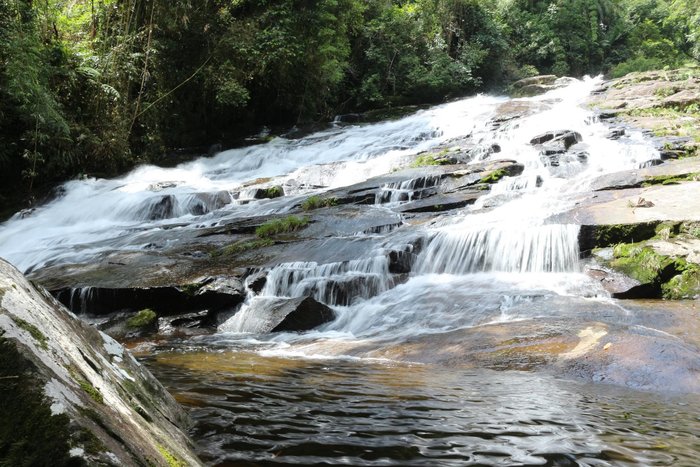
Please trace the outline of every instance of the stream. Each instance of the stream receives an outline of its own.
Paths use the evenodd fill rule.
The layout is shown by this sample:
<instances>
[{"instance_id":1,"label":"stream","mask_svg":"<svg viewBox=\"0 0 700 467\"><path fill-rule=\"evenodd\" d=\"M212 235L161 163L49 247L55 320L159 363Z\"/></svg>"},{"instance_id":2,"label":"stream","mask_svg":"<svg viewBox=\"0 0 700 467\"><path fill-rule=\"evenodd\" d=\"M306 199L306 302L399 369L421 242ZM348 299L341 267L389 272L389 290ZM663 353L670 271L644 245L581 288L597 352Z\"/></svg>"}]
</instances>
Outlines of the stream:
<instances>
[{"instance_id":1,"label":"stream","mask_svg":"<svg viewBox=\"0 0 700 467\"><path fill-rule=\"evenodd\" d=\"M613 300L598 282L585 274L585 262L579 258L578 225L556 223L557 215L573 208L598 176L659 163L659 153L643 133L628 129L623 138L610 138L610 127L583 104L601 80L585 79L536 97L519 99L481 95L426 109L396 120L371 124L343 124L297 139L274 138L269 143L231 150L170 168L143 166L121 178L74 180L63 185L60 196L30 213L19 213L0 227L0 254L28 274L53 266L97 262L109 252L137 252L149 248L174 248L194 239L201 228L221 226L235 219L292 212L306 197L364 181L410 164L417 153L468 139L472 147L470 164L510 158L525 167L520 175L502 178L472 205L428 216L406 216L392 229L339 235L309 246L308 261L284 261L267 268L267 281L259 295L251 292L235 314L211 332L186 335L174 333L129 343L134 353L191 413L194 423L191 433L202 459L210 465L308 465L695 466L700 455L700 414L698 392L698 313L695 304L633 303ZM336 319L306 333L261 333L260 312L281 297L309 296L331 307ZM368 212L396 214L421 189L428 189L440 180L421 179L385 184ZM530 140L553 129L578 133L583 141L548 160ZM408 274L392 274L386 251L415 251L416 259ZM321 261L323 250L363 241L369 246L350 259ZM285 197L255 200L255 189L273 185L283 186ZM516 118L501 118L507 106L523 109Z\"/></svg>"}]
</instances>

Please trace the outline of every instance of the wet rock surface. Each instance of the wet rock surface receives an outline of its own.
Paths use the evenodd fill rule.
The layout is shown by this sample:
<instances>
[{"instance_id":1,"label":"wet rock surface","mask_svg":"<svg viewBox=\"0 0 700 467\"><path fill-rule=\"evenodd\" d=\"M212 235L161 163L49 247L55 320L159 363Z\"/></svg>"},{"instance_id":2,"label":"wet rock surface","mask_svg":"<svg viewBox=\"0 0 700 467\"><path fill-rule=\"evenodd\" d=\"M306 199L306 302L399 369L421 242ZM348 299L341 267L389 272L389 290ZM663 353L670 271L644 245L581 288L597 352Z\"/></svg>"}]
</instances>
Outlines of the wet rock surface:
<instances>
[{"instance_id":1,"label":"wet rock surface","mask_svg":"<svg viewBox=\"0 0 700 467\"><path fill-rule=\"evenodd\" d=\"M188 419L176 402L145 368L138 364L120 344L79 320L43 291L35 288L16 270L4 261L0 261L0 346L3 416L0 444L5 448L13 446L4 460L15 465L26 464L38 465L50 462L54 465L170 465L175 462L191 465L200 465L183 430L187 428Z\"/></svg>"}]
</instances>

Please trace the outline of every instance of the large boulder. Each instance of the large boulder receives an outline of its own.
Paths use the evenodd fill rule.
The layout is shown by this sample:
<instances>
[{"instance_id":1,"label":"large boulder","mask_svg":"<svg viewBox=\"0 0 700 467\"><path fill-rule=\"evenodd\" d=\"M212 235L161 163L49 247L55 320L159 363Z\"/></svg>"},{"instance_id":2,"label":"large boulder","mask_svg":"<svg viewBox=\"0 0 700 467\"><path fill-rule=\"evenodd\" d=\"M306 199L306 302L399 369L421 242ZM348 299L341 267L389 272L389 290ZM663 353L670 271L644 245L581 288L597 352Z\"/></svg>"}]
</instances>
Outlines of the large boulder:
<instances>
[{"instance_id":1,"label":"large boulder","mask_svg":"<svg viewBox=\"0 0 700 467\"><path fill-rule=\"evenodd\" d=\"M189 424L186 415L176 402L149 372L144 368L117 342L79 320L46 292L33 286L12 266L0 259L0 403L4 413L0 420L0 456L7 465L201 465L182 429Z\"/></svg>"}]
</instances>

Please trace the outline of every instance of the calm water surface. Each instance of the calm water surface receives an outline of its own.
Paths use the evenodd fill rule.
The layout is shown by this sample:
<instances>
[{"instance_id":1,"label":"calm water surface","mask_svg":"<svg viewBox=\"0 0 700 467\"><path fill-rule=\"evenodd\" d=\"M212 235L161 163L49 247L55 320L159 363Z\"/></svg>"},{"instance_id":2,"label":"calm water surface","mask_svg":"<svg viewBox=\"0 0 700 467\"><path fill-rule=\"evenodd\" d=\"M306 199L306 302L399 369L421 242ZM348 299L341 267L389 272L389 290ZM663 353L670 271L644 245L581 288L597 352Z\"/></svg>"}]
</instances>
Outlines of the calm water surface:
<instances>
[{"instance_id":1,"label":"calm water surface","mask_svg":"<svg viewBox=\"0 0 700 467\"><path fill-rule=\"evenodd\" d=\"M189 411L195 423L191 432L203 460L210 465L378 465L599 466L698 466L700 461L700 396L668 396L630 391L615 387L565 381L543 374L507 371L501 372L355 359L296 359L265 356L245 350L163 347L142 361Z\"/></svg>"}]
</instances>

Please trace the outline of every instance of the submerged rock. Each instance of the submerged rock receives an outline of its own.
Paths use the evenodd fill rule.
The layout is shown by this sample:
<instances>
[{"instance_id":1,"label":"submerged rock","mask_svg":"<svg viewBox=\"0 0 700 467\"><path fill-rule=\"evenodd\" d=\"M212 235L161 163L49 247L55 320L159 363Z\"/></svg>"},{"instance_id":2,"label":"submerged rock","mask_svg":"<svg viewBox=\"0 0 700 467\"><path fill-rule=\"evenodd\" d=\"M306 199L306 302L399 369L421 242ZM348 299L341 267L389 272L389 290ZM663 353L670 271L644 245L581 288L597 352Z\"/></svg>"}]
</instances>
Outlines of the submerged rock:
<instances>
[{"instance_id":1,"label":"submerged rock","mask_svg":"<svg viewBox=\"0 0 700 467\"><path fill-rule=\"evenodd\" d=\"M136 362L120 344L77 319L47 293L34 288L12 265L0 260L0 378L3 382L0 397L3 413L0 422L0 450L7 465L201 465L182 429L188 425L187 417L177 403L148 371Z\"/></svg>"}]
</instances>

